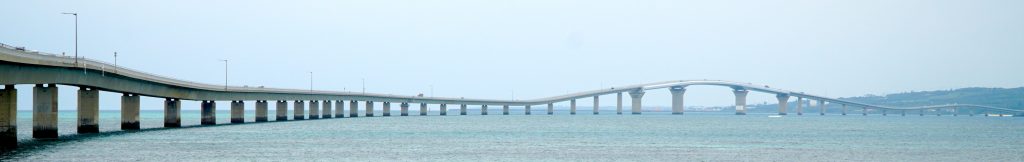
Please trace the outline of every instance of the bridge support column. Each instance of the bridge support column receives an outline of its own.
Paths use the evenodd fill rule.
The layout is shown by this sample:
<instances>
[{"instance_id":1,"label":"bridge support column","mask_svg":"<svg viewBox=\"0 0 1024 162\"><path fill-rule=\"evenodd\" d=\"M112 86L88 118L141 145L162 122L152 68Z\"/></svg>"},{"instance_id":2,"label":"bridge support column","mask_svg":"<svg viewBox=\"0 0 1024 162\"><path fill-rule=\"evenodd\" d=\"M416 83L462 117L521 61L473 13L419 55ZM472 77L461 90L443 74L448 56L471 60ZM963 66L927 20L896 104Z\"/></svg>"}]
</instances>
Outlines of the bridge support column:
<instances>
[{"instance_id":1,"label":"bridge support column","mask_svg":"<svg viewBox=\"0 0 1024 162\"><path fill-rule=\"evenodd\" d=\"M421 103L420 106L420 116L426 116L428 113L429 112L427 103Z\"/></svg>"},{"instance_id":2,"label":"bridge support column","mask_svg":"<svg viewBox=\"0 0 1024 162\"><path fill-rule=\"evenodd\" d=\"M524 108L524 115L531 115L531 105L525 105Z\"/></svg>"},{"instance_id":3,"label":"bridge support column","mask_svg":"<svg viewBox=\"0 0 1024 162\"><path fill-rule=\"evenodd\" d=\"M937 116L941 116L941 109L934 109L935 111L935 115Z\"/></svg>"},{"instance_id":4,"label":"bridge support column","mask_svg":"<svg viewBox=\"0 0 1024 162\"><path fill-rule=\"evenodd\" d=\"M637 115L641 114L642 108L642 98L645 93L642 89L639 89L631 91L630 90L629 94L631 98L632 106L632 114Z\"/></svg>"},{"instance_id":5,"label":"bridge support column","mask_svg":"<svg viewBox=\"0 0 1024 162\"><path fill-rule=\"evenodd\" d=\"M201 125L216 125L216 106L215 101L202 101L201 106Z\"/></svg>"},{"instance_id":6,"label":"bridge support column","mask_svg":"<svg viewBox=\"0 0 1024 162\"><path fill-rule=\"evenodd\" d=\"M883 116L887 116L887 109L880 109L882 110L882 114Z\"/></svg>"},{"instance_id":7,"label":"bridge support column","mask_svg":"<svg viewBox=\"0 0 1024 162\"><path fill-rule=\"evenodd\" d=\"M919 116L924 116L924 109L920 109L919 112Z\"/></svg>"},{"instance_id":8,"label":"bridge support column","mask_svg":"<svg viewBox=\"0 0 1024 162\"><path fill-rule=\"evenodd\" d=\"M863 107L862 110L862 114L863 116L867 116L868 110L868 108L867 107Z\"/></svg>"},{"instance_id":9,"label":"bridge support column","mask_svg":"<svg viewBox=\"0 0 1024 162\"><path fill-rule=\"evenodd\" d=\"M47 88L41 84L37 84L33 89L33 138L46 139L54 139L58 137L57 129L58 111L58 90L55 84L49 84Z\"/></svg>"},{"instance_id":10,"label":"bridge support column","mask_svg":"<svg viewBox=\"0 0 1024 162\"><path fill-rule=\"evenodd\" d=\"M17 91L13 85L4 85L4 89L0 91L0 150L5 150L12 149L16 148L18 143L17 134L17 123L16 125L17 117Z\"/></svg>"},{"instance_id":11,"label":"bridge support column","mask_svg":"<svg viewBox=\"0 0 1024 162\"><path fill-rule=\"evenodd\" d=\"M974 110L975 109L971 108L967 110L969 110L969 116L974 116L975 114Z\"/></svg>"},{"instance_id":12,"label":"bridge support column","mask_svg":"<svg viewBox=\"0 0 1024 162\"><path fill-rule=\"evenodd\" d=\"M374 116L374 112L373 107L374 106L373 101L365 101L365 116L369 117L373 117Z\"/></svg>"},{"instance_id":13,"label":"bridge support column","mask_svg":"<svg viewBox=\"0 0 1024 162\"><path fill-rule=\"evenodd\" d=\"M548 103L547 106L547 115L553 115L553 103Z\"/></svg>"},{"instance_id":14,"label":"bridge support column","mask_svg":"<svg viewBox=\"0 0 1024 162\"><path fill-rule=\"evenodd\" d=\"M320 108L320 104L318 100L310 100L309 103L309 119L319 119L320 117L320 111L319 113Z\"/></svg>"},{"instance_id":15,"label":"bridge support column","mask_svg":"<svg viewBox=\"0 0 1024 162\"><path fill-rule=\"evenodd\" d=\"M570 115L575 115L576 113L576 101L577 100L573 99L571 100L570 101Z\"/></svg>"},{"instance_id":16,"label":"bridge support column","mask_svg":"<svg viewBox=\"0 0 1024 162\"><path fill-rule=\"evenodd\" d=\"M390 102L383 102L383 116L390 116Z\"/></svg>"},{"instance_id":17,"label":"bridge support column","mask_svg":"<svg viewBox=\"0 0 1024 162\"><path fill-rule=\"evenodd\" d=\"M847 105L843 104L842 105L842 115L845 115L843 116L847 115Z\"/></svg>"},{"instance_id":18,"label":"bridge support column","mask_svg":"<svg viewBox=\"0 0 1024 162\"><path fill-rule=\"evenodd\" d=\"M487 105L481 105L481 115L488 115Z\"/></svg>"},{"instance_id":19,"label":"bridge support column","mask_svg":"<svg viewBox=\"0 0 1024 162\"><path fill-rule=\"evenodd\" d=\"M460 107L460 115L467 115L467 105L465 104L461 104Z\"/></svg>"},{"instance_id":20,"label":"bridge support column","mask_svg":"<svg viewBox=\"0 0 1024 162\"><path fill-rule=\"evenodd\" d=\"M787 94L778 94L776 95L778 102L778 115L787 115L788 101L788 100L790 96Z\"/></svg>"},{"instance_id":21,"label":"bridge support column","mask_svg":"<svg viewBox=\"0 0 1024 162\"><path fill-rule=\"evenodd\" d=\"M952 107L952 115L954 116L958 116L958 108L954 107L953 109Z\"/></svg>"},{"instance_id":22,"label":"bridge support column","mask_svg":"<svg viewBox=\"0 0 1024 162\"><path fill-rule=\"evenodd\" d=\"M744 89L734 89L735 101L735 107L736 115L746 115L746 95L750 92Z\"/></svg>"},{"instance_id":23,"label":"bridge support column","mask_svg":"<svg viewBox=\"0 0 1024 162\"><path fill-rule=\"evenodd\" d=\"M131 94L125 93L122 95L121 110L122 117L121 128L123 130L136 130L140 129L139 117L140 109L140 97L136 94Z\"/></svg>"},{"instance_id":24,"label":"bridge support column","mask_svg":"<svg viewBox=\"0 0 1024 162\"><path fill-rule=\"evenodd\" d=\"M78 122L77 133L99 133L98 122L99 116L98 112L99 100L98 90L93 88L80 87L78 91Z\"/></svg>"},{"instance_id":25,"label":"bridge support column","mask_svg":"<svg viewBox=\"0 0 1024 162\"><path fill-rule=\"evenodd\" d=\"M684 113L684 94L686 89L684 87L680 86L674 86L669 89L669 90L672 96L672 114L677 115L683 115Z\"/></svg>"},{"instance_id":26,"label":"bridge support column","mask_svg":"<svg viewBox=\"0 0 1024 162\"><path fill-rule=\"evenodd\" d=\"M503 115L509 115L509 105L503 105Z\"/></svg>"},{"instance_id":27,"label":"bridge support column","mask_svg":"<svg viewBox=\"0 0 1024 162\"><path fill-rule=\"evenodd\" d=\"M593 99L593 113L594 115L598 115L599 113L599 96L594 96Z\"/></svg>"},{"instance_id":28,"label":"bridge support column","mask_svg":"<svg viewBox=\"0 0 1024 162\"><path fill-rule=\"evenodd\" d=\"M244 102L239 100L240 101L232 101L230 105L231 107L230 112L231 116L230 121L232 123L244 123Z\"/></svg>"},{"instance_id":29,"label":"bridge support column","mask_svg":"<svg viewBox=\"0 0 1024 162\"><path fill-rule=\"evenodd\" d=\"M440 114L438 115L445 116L446 116L447 112L447 109L446 104L440 104Z\"/></svg>"},{"instance_id":30,"label":"bridge support column","mask_svg":"<svg viewBox=\"0 0 1024 162\"><path fill-rule=\"evenodd\" d=\"M332 111L333 110L332 106L332 101L330 100L324 100L322 104L322 107L321 118L327 119L328 118L333 118L333 114Z\"/></svg>"},{"instance_id":31,"label":"bridge support column","mask_svg":"<svg viewBox=\"0 0 1024 162\"><path fill-rule=\"evenodd\" d=\"M344 118L345 102L342 100L338 100L334 103L336 104L334 117L337 118Z\"/></svg>"},{"instance_id":32,"label":"bridge support column","mask_svg":"<svg viewBox=\"0 0 1024 162\"><path fill-rule=\"evenodd\" d=\"M287 110L288 106L287 105L287 101L279 100L276 103L276 116L275 121L286 121L288 120L287 115Z\"/></svg>"},{"instance_id":33,"label":"bridge support column","mask_svg":"<svg viewBox=\"0 0 1024 162\"><path fill-rule=\"evenodd\" d=\"M181 127L181 114L180 116L181 110L181 103L180 99L166 98L165 97L164 108L165 108L164 127L172 128L176 128Z\"/></svg>"},{"instance_id":34,"label":"bridge support column","mask_svg":"<svg viewBox=\"0 0 1024 162\"><path fill-rule=\"evenodd\" d=\"M820 109L820 111L819 109L820 115L825 115L827 107L826 102L824 100L820 100L819 98L818 103L818 105Z\"/></svg>"},{"instance_id":35,"label":"bridge support column","mask_svg":"<svg viewBox=\"0 0 1024 162\"><path fill-rule=\"evenodd\" d=\"M802 115L803 109L804 101L802 97L797 97L796 106L796 111L797 115ZM844 111L843 115L845 115L845 104L844 107Z\"/></svg>"},{"instance_id":36,"label":"bridge support column","mask_svg":"<svg viewBox=\"0 0 1024 162\"><path fill-rule=\"evenodd\" d=\"M267 122L268 120L267 113L268 115L268 104L266 100L257 100L255 106L255 122Z\"/></svg>"},{"instance_id":37,"label":"bridge support column","mask_svg":"<svg viewBox=\"0 0 1024 162\"><path fill-rule=\"evenodd\" d=\"M354 100L351 100L350 102L349 113L349 117L358 117L358 101Z\"/></svg>"},{"instance_id":38,"label":"bridge support column","mask_svg":"<svg viewBox=\"0 0 1024 162\"><path fill-rule=\"evenodd\" d=\"M409 104L407 103L401 103L400 106L400 116L408 116L408 110Z\"/></svg>"},{"instance_id":39,"label":"bridge support column","mask_svg":"<svg viewBox=\"0 0 1024 162\"><path fill-rule=\"evenodd\" d=\"M615 96L617 96L616 109L617 114L620 115L622 114L623 104L622 100L623 96L621 92L620 92Z\"/></svg>"},{"instance_id":40,"label":"bridge support column","mask_svg":"<svg viewBox=\"0 0 1024 162\"><path fill-rule=\"evenodd\" d=\"M303 100L297 100L293 102L293 120L304 120L305 118L305 104Z\"/></svg>"},{"instance_id":41,"label":"bridge support column","mask_svg":"<svg viewBox=\"0 0 1024 162\"><path fill-rule=\"evenodd\" d=\"M906 116L906 110L901 110L901 116Z\"/></svg>"}]
</instances>

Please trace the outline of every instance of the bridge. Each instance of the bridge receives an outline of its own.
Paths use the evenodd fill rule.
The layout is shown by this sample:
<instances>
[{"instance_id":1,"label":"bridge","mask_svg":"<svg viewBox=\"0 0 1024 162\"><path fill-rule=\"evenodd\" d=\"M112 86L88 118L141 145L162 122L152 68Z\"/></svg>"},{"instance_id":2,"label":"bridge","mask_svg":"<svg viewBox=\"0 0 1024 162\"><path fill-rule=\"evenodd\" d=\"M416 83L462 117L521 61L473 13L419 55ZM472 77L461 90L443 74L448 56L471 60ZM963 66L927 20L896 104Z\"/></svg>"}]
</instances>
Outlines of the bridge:
<instances>
[{"instance_id":1,"label":"bridge","mask_svg":"<svg viewBox=\"0 0 1024 162\"><path fill-rule=\"evenodd\" d=\"M32 89L32 137L38 139L57 139L58 84L78 87L77 103L78 120L77 133L98 133L99 91L121 93L122 130L139 130L139 118L140 96L164 98L164 127L174 128L181 127L180 116L181 100L201 101L201 125L216 125L216 101L230 101L231 123L244 123L245 102L255 102L255 122L267 122L269 101L275 101L276 121L288 120L287 109L291 100L293 111L293 120L332 118L359 117L359 102L364 103L364 116L373 117L376 103L381 103L384 116L391 116L391 103L398 104L401 116L408 116L410 105L419 104L419 116L428 115L427 104L439 104L441 117L448 114L447 105L459 106L459 115L467 115L467 107L471 105L478 106L482 115L488 115L488 106L501 106L503 116L510 114L509 106L522 106L526 115L530 115L532 106L546 106L547 115L554 115L553 104L569 101L571 115L576 115L577 99L593 98L593 114L598 114L600 96L615 94L617 115L623 113L623 93L628 94L631 100L630 114L641 114L642 99L646 91L668 89L672 96L672 114L683 115L685 88L691 86L719 86L731 88L735 96L735 115L745 115L747 110L746 95L751 91L773 94L778 98L778 115L787 115L790 99L795 98L796 114L803 115L803 104L816 100L820 115L825 115L827 104L841 105L841 115L847 115L847 107L860 108L862 115L868 115L869 110L879 110L884 116L890 111L899 111L903 116L908 111L918 110L922 116L925 110L947 109L952 111L954 116L965 110L972 116L977 112L995 112L1013 114L1024 112L1020 110L979 105L955 104L914 107L893 107L868 104L816 95L773 88L766 85L717 80L676 80L607 88L528 100L500 100L410 96L383 94L232 86L207 84L181 80L130 69L95 60L56 55L0 44L0 84L3 88L0 92L0 144L2 148L13 148L17 147L16 112L18 92L14 85L19 84L35 85ZM346 102L349 106L347 117L345 113Z\"/></svg>"}]
</instances>

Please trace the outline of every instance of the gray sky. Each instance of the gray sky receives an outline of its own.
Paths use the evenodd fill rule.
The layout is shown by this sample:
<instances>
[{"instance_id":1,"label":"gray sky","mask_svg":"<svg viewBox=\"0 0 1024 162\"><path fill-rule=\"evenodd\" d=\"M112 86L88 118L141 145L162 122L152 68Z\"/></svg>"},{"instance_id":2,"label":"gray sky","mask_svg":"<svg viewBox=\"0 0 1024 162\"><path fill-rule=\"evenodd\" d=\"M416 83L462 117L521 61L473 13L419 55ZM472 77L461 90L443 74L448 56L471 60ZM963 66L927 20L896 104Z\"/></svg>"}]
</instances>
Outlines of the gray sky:
<instances>
[{"instance_id":1,"label":"gray sky","mask_svg":"<svg viewBox=\"0 0 1024 162\"><path fill-rule=\"evenodd\" d=\"M223 63L218 59L229 59L229 84L306 89L309 85L309 71L314 72L314 88L322 90L359 91L364 77L368 92L412 95L422 92L429 96L431 84L436 96L504 99L515 98L526 99L613 86L678 79L717 79L766 84L779 88L838 97L920 90L935 90L965 87L1016 87L1024 85L1024 63L1024 0L984 0L716 1L591 1L534 0L514 1L445 0L429 1L288 1L183 0L175 1L39 1L19 0L4 2L3 23L0 27L0 42L45 52L73 54L73 18L60 12L79 12L79 55L113 62L113 51L119 52L118 65L186 80L217 84L223 84ZM717 87L689 87L686 105L710 106L732 104L730 89ZM668 90L650 91L645 97L645 105L668 106L670 102ZM74 88L61 89L61 107L73 108ZM776 102L772 95L751 93L749 103ZM103 94L104 102L116 103L117 94ZM613 96L605 96L602 105L614 105ZM19 86L23 94L30 94L31 88ZM158 103L143 109L161 109ZM101 109L118 109L103 103ZM589 106L590 99L583 99L581 105Z\"/></svg>"}]
</instances>

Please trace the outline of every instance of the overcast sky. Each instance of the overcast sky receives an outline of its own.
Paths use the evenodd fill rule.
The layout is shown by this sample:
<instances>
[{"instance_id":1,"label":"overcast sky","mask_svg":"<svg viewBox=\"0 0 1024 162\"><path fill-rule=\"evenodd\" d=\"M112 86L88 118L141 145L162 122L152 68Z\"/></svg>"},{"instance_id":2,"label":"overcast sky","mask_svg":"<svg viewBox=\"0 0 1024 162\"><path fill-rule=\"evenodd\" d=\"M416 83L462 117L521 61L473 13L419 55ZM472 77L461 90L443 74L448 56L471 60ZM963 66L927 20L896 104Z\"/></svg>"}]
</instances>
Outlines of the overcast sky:
<instances>
[{"instance_id":1,"label":"overcast sky","mask_svg":"<svg viewBox=\"0 0 1024 162\"><path fill-rule=\"evenodd\" d=\"M361 79L365 79L367 92L413 95L433 91L435 96L500 99L528 99L612 86L680 79L717 79L767 84L777 88L841 97L920 90L940 90L965 87L1024 87L1024 0L811 0L689 1L677 0L655 1L634 0L608 1L519 0L515 1L447 0L298 1L206 0L144 1L79 1L17 0L3 2L0 42L45 52L74 54L74 18L61 12L79 12L79 55L113 63L113 52L119 52L118 64L125 67L191 81L218 84L224 83L224 64L219 59L229 59L228 84L305 89L309 87L309 72L314 72L314 89L361 91ZM727 87L689 87L686 93L687 106L731 105L734 98ZM656 90L645 95L645 105L670 106L668 90ZM61 109L74 109L74 87L61 88ZM104 94L101 109L116 109L117 94ZM775 102L774 95L751 93L749 103ZM148 99L142 109L162 109L156 99ZM614 105L614 96L605 96L602 105ZM31 94L30 86L19 86L22 94ZM21 101L31 101L29 95L21 95ZM21 109L30 109L30 105L20 104ZM185 109L197 109L187 104Z\"/></svg>"}]
</instances>

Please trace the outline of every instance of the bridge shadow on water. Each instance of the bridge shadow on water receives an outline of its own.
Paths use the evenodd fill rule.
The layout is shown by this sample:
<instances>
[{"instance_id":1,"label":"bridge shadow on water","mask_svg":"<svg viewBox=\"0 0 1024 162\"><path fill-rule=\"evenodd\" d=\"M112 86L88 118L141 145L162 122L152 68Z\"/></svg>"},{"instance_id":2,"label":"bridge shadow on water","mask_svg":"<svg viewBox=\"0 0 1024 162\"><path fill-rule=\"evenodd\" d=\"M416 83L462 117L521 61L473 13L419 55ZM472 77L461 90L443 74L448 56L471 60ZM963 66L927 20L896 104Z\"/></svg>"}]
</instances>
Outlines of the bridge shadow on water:
<instances>
[{"instance_id":1,"label":"bridge shadow on water","mask_svg":"<svg viewBox=\"0 0 1024 162\"><path fill-rule=\"evenodd\" d=\"M286 122L297 122L311 120L319 120L342 119L344 118L323 118L319 119L290 120L278 121L257 122L235 123L226 123L214 125L192 125L177 127L167 127L147 128L136 130L129 130L111 131L95 133L61 135L56 139L35 139L19 140L17 148L0 150L0 161L4 161L21 158L21 155L26 155L64 144L87 141L93 139L102 138L133 133L150 132L184 129L232 126L255 124L264 124Z\"/></svg>"}]
</instances>

